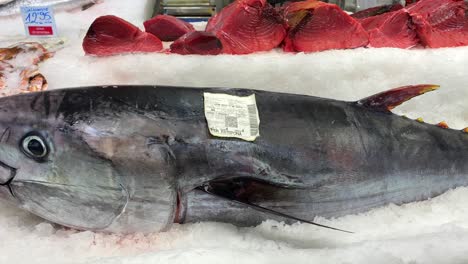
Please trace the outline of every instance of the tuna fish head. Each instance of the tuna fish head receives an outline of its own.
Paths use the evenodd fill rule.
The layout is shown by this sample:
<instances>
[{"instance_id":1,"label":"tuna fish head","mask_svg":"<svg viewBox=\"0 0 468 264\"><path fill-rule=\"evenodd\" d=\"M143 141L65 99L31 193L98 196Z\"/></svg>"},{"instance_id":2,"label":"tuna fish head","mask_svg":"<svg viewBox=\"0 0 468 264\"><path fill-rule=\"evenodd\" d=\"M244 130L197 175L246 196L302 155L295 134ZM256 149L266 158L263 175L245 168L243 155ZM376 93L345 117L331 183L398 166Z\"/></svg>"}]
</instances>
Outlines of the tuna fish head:
<instances>
[{"instance_id":1,"label":"tuna fish head","mask_svg":"<svg viewBox=\"0 0 468 264\"><path fill-rule=\"evenodd\" d=\"M59 91L37 94L25 94L0 99L0 197L16 204L20 207L52 222L80 229L102 230L109 226L122 212L127 202L127 194L125 189L119 181L110 161L102 158L84 142L81 131L75 131L55 114L65 93Z\"/></svg>"},{"instance_id":2,"label":"tuna fish head","mask_svg":"<svg viewBox=\"0 0 468 264\"><path fill-rule=\"evenodd\" d=\"M135 232L150 232L159 231L168 227L173 223L177 210L177 193L173 168L174 157L167 142L173 137L168 123L156 118L150 118L150 111L158 112L157 106L162 105L153 98L160 98L153 87L141 88L123 86L117 89L98 87L47 91L0 98L0 172L1 196L16 203L21 207L49 221L74 228L128 233ZM139 104L146 105L146 112L135 106Z\"/></svg>"}]
</instances>

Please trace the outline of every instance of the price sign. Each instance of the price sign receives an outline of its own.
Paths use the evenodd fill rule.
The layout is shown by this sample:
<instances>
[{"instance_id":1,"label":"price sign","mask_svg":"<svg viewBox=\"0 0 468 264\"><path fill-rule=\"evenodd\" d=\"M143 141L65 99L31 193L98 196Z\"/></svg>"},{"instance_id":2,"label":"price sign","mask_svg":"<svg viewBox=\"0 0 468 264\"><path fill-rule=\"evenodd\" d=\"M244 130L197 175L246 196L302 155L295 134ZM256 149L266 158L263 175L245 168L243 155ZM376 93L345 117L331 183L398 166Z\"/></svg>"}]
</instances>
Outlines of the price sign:
<instances>
[{"instance_id":1,"label":"price sign","mask_svg":"<svg viewBox=\"0 0 468 264\"><path fill-rule=\"evenodd\" d=\"M21 12L25 28L26 34L30 36L34 36L47 37L56 36L56 26L54 18L53 10L50 6L46 6L36 7L28 6L26 7L21 7Z\"/></svg>"}]
</instances>

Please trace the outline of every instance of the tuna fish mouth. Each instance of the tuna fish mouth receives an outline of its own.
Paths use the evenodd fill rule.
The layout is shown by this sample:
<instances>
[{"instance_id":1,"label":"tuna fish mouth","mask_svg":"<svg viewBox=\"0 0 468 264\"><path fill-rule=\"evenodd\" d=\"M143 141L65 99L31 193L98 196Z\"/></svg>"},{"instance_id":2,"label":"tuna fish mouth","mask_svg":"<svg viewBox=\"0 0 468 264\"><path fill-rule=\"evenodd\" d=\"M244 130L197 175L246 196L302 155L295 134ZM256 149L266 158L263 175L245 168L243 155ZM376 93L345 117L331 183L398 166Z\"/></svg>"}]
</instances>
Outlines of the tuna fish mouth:
<instances>
[{"instance_id":1,"label":"tuna fish mouth","mask_svg":"<svg viewBox=\"0 0 468 264\"><path fill-rule=\"evenodd\" d=\"M10 166L1 161L0 162L0 186L2 186L6 187L11 195L14 196L12 190L10 186L10 184L13 180L16 174L17 169Z\"/></svg>"}]
</instances>

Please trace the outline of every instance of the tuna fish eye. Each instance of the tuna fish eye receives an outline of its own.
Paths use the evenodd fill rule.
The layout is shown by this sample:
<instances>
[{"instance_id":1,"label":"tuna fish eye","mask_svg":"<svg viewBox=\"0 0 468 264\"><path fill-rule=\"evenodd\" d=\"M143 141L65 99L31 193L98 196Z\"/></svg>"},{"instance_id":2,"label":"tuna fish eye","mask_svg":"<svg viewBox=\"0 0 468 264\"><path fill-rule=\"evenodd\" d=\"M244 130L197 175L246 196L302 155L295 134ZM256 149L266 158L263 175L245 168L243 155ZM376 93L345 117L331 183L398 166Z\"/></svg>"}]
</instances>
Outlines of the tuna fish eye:
<instances>
[{"instance_id":1,"label":"tuna fish eye","mask_svg":"<svg viewBox=\"0 0 468 264\"><path fill-rule=\"evenodd\" d=\"M45 140L40 136L36 134L28 134L22 139L21 146L22 151L29 157L36 160L40 160L44 159L47 155L48 153L48 149L46 145Z\"/></svg>"}]
</instances>

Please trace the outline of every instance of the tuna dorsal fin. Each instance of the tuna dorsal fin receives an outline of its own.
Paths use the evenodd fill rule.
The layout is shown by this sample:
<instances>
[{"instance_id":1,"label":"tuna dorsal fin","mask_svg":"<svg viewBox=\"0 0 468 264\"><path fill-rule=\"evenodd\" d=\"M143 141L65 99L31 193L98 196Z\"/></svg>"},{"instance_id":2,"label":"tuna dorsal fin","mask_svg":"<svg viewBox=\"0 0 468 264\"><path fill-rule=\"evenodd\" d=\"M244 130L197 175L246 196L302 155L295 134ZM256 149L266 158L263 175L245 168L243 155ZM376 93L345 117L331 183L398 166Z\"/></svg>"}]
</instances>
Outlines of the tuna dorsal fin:
<instances>
[{"instance_id":1,"label":"tuna dorsal fin","mask_svg":"<svg viewBox=\"0 0 468 264\"><path fill-rule=\"evenodd\" d=\"M206 193L220 198L225 199L239 203L252 208L253 209L272 215L278 216L296 221L313 225L333 230L349 233L355 233L350 231L349 231L324 225L316 223L312 221L302 219L289 215L279 212L273 210L268 208L253 204L247 201L242 201L235 198L228 194L223 194L222 192L218 192L209 185L204 185L197 188L197 189L202 191Z\"/></svg>"},{"instance_id":2,"label":"tuna dorsal fin","mask_svg":"<svg viewBox=\"0 0 468 264\"><path fill-rule=\"evenodd\" d=\"M360 100L356 102L358 105L374 110L384 112L390 112L394 108L399 105L409 100L414 97L421 95L427 92L433 91L439 88L439 85L427 84L420 84L422 85L405 86L382 92Z\"/></svg>"}]
</instances>

